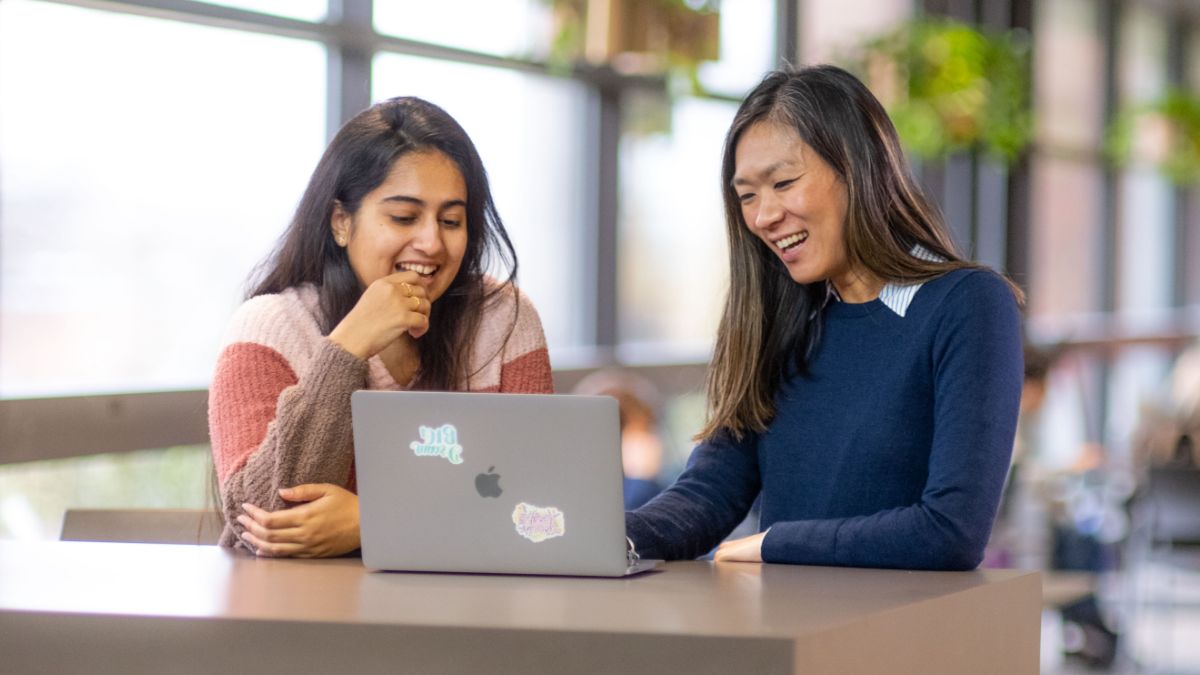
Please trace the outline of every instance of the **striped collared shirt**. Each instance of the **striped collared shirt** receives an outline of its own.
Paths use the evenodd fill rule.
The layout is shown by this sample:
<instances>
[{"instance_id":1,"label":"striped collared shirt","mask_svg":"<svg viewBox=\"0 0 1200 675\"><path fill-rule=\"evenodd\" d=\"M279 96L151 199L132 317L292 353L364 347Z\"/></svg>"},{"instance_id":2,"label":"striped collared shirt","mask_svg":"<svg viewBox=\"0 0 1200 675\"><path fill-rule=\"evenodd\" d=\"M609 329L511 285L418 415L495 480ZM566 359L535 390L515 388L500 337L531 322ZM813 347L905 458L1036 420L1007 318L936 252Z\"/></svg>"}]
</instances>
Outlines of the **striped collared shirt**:
<instances>
[{"instance_id":1,"label":"striped collared shirt","mask_svg":"<svg viewBox=\"0 0 1200 675\"><path fill-rule=\"evenodd\" d=\"M903 318L915 295L922 286L924 282L909 283L889 282L882 289L878 297L881 302L899 316ZM941 257L916 244L910 252L915 257L929 261L942 261ZM832 283L827 281L827 291L826 304L831 300L842 301Z\"/></svg>"}]
</instances>

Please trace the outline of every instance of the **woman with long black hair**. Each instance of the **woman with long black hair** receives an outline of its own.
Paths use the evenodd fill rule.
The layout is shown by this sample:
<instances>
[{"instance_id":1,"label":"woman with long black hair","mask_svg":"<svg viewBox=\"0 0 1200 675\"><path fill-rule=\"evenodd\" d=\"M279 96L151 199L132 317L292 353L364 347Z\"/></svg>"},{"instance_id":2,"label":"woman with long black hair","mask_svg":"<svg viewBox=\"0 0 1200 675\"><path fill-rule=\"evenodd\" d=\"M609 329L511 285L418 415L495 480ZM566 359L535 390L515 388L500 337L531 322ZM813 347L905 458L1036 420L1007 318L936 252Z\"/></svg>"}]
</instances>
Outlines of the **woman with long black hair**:
<instances>
[{"instance_id":1,"label":"woman with long black hair","mask_svg":"<svg viewBox=\"0 0 1200 675\"><path fill-rule=\"evenodd\" d=\"M408 389L550 393L552 387L546 342L535 309L515 287L516 256L491 197L486 173L472 141L454 119L437 106L416 98L396 98L374 105L347 123L334 138L316 167L290 226L231 322L210 389L209 423L221 502L226 521L221 545L246 547L263 556L337 556L359 547L359 516L353 469L350 397L358 389ZM508 277L498 281L486 273L493 265L507 269Z\"/></svg>"},{"instance_id":2,"label":"woman with long black hair","mask_svg":"<svg viewBox=\"0 0 1200 675\"><path fill-rule=\"evenodd\" d=\"M730 286L707 382L709 417L685 472L671 488L627 518L627 534L642 557L692 558L711 550L740 522L761 492L761 532L720 545L715 560L930 569L971 569L979 564L990 532L1012 451L1022 379L1019 315L1020 291L1004 278L959 256L940 216L911 177L893 125L875 97L853 75L830 65L770 73L742 102L725 140L722 180L730 254Z\"/></svg>"}]
</instances>

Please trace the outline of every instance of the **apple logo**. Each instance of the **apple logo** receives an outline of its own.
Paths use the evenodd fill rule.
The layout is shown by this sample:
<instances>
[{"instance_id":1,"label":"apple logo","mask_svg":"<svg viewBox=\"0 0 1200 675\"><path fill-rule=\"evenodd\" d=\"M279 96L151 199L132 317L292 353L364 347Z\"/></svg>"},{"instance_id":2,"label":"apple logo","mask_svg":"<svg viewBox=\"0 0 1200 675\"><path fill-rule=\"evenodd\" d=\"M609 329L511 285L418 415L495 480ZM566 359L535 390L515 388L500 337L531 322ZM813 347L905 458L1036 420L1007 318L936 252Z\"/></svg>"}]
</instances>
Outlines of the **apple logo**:
<instances>
[{"instance_id":1,"label":"apple logo","mask_svg":"<svg viewBox=\"0 0 1200 675\"><path fill-rule=\"evenodd\" d=\"M495 466L489 467L488 473L481 473L476 476L475 481L475 487L480 496L485 498L489 497L496 498L501 495L502 489L499 484L500 474L493 473Z\"/></svg>"}]
</instances>

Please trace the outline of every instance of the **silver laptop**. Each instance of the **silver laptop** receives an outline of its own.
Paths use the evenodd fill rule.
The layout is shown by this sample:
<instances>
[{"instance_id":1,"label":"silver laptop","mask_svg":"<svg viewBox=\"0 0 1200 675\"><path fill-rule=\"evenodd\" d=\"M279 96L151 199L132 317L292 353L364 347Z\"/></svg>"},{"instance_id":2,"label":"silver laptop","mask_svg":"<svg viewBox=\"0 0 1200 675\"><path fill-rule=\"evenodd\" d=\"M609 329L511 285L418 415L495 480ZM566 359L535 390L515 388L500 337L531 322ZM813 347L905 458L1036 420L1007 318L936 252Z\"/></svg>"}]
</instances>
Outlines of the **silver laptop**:
<instances>
[{"instance_id":1,"label":"silver laptop","mask_svg":"<svg viewBox=\"0 0 1200 675\"><path fill-rule=\"evenodd\" d=\"M638 561L626 548L617 403L610 397L554 395L357 391L351 397L363 561L367 567L389 570L600 576L623 576L652 569L657 561Z\"/></svg>"}]
</instances>

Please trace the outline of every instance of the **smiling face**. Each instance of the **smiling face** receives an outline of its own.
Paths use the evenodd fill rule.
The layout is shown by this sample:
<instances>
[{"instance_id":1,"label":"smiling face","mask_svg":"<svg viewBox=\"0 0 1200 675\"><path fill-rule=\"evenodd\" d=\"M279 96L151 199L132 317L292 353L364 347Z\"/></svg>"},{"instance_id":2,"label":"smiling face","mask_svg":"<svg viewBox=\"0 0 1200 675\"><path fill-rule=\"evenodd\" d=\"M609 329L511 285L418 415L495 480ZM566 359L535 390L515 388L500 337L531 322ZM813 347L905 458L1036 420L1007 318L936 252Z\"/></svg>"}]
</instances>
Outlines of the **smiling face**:
<instances>
[{"instance_id":1,"label":"smiling face","mask_svg":"<svg viewBox=\"0 0 1200 675\"><path fill-rule=\"evenodd\" d=\"M350 215L338 204L331 221L334 239L346 248L350 264L363 289L382 277L405 270L417 272L431 302L439 298L450 285L459 270L467 247L468 231L465 182L456 164L440 151L429 150L408 153L396 160L384 181L364 197L357 212Z\"/></svg>"},{"instance_id":2,"label":"smiling face","mask_svg":"<svg viewBox=\"0 0 1200 675\"><path fill-rule=\"evenodd\" d=\"M848 261L845 239L848 196L844 181L792 128L764 120L752 125L743 133L736 146L733 184L746 227L780 257L794 282L806 284L826 280L832 281L843 299L849 302L865 302L879 293L866 274L852 269Z\"/></svg>"}]
</instances>

